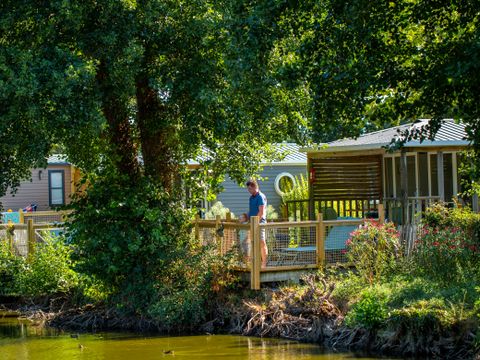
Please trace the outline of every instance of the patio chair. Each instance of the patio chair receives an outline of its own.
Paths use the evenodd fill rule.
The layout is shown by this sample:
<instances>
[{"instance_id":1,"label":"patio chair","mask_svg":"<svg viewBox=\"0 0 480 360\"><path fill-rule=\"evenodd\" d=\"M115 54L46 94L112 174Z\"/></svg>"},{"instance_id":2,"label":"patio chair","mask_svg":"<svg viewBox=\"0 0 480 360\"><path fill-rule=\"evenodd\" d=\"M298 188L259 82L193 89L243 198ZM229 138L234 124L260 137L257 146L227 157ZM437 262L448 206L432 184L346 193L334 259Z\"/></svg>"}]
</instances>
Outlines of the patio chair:
<instances>
[{"instance_id":1,"label":"patio chair","mask_svg":"<svg viewBox=\"0 0 480 360\"><path fill-rule=\"evenodd\" d=\"M324 208L322 212L323 216L323 220L336 220L338 216L336 211L331 207L326 207L328 208Z\"/></svg>"}]
</instances>

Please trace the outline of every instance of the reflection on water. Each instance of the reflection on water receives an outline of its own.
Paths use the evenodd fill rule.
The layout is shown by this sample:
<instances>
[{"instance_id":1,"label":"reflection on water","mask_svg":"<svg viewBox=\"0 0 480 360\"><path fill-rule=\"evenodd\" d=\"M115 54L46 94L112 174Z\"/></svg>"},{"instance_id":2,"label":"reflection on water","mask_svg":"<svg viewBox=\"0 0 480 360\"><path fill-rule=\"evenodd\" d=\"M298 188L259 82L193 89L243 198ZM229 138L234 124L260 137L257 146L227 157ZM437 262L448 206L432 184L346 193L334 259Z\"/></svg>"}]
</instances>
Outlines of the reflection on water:
<instances>
[{"instance_id":1,"label":"reflection on water","mask_svg":"<svg viewBox=\"0 0 480 360\"><path fill-rule=\"evenodd\" d=\"M173 337L145 336L128 333L81 334L62 332L56 330L33 326L28 322L6 317L2 318L0 313L0 360L20 360L27 359L50 360L93 359L97 360L108 359L180 359L197 360L227 359L241 359L260 360L275 359L334 360L355 358L352 354L334 354L324 352L321 347L311 344L304 344L292 341L273 339L264 339L225 335L212 335Z\"/></svg>"}]
</instances>

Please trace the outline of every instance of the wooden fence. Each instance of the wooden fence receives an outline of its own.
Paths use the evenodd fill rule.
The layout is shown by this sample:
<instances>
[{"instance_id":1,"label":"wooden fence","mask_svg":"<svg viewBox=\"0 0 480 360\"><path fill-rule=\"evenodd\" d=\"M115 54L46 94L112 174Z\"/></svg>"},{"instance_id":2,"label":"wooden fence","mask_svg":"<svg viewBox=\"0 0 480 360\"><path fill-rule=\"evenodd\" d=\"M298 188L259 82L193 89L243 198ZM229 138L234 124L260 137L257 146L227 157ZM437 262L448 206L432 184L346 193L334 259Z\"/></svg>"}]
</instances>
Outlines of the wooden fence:
<instances>
[{"instance_id":1,"label":"wooden fence","mask_svg":"<svg viewBox=\"0 0 480 360\"><path fill-rule=\"evenodd\" d=\"M250 274L251 289L259 289L263 278L272 280L281 279L281 273L321 268L329 264L346 262L345 253L345 243L356 228L363 223L364 219L346 220L323 220L323 213L318 213L315 221L277 222L263 224L259 223L258 217L252 217L249 224L242 224L234 221L228 217L223 220L218 216L215 220L203 220L196 218L194 222L195 236L200 245L215 247L220 255L232 255L236 259L237 270ZM264 239L268 250L267 262L266 266L262 268L261 255L261 239ZM379 204L379 213L383 215L383 206ZM383 223L384 219L382 215L379 220Z\"/></svg>"},{"instance_id":2,"label":"wooden fence","mask_svg":"<svg viewBox=\"0 0 480 360\"><path fill-rule=\"evenodd\" d=\"M20 209L18 212L18 224L11 221L5 224L0 224L0 239L6 239L15 253L20 256L30 257L35 252L35 244L40 241L44 241L45 238L50 235L57 235L64 232L63 223L70 212L62 211L44 211L24 212Z\"/></svg>"},{"instance_id":3,"label":"wooden fence","mask_svg":"<svg viewBox=\"0 0 480 360\"><path fill-rule=\"evenodd\" d=\"M28 219L26 224L11 223L7 224L0 224L0 241L5 238L11 249L16 255L27 257L31 257L35 250L35 245L39 242L44 241L47 236L54 236L62 233L64 229L61 224L38 224L34 223L33 219Z\"/></svg>"},{"instance_id":4,"label":"wooden fence","mask_svg":"<svg viewBox=\"0 0 480 360\"><path fill-rule=\"evenodd\" d=\"M274 281L287 280L291 276L302 271L321 268L329 264L346 262L345 253L345 242L350 237L350 233L363 223L363 219L350 219L324 220L323 214L319 213L314 221L297 221L275 222L263 224L259 223L258 217L252 217L250 224L243 224L231 219L228 214L225 220L218 217L214 220L202 220L197 217L193 222L195 239L203 246L213 246L219 254L232 256L237 265L237 270L244 274L250 282L252 289L259 289L261 281ZM0 239L5 237L16 254L28 257L34 253L36 244L50 234L57 235L64 231L63 224L59 221L64 219L65 213L53 212L36 212L23 215L26 223L8 224L0 224ZM263 238L268 248L267 265L262 268L261 255L261 246ZM54 222L46 223L48 217L56 217ZM383 206L379 204L379 214L383 214ZM379 220L384 221L382 215Z\"/></svg>"}]
</instances>

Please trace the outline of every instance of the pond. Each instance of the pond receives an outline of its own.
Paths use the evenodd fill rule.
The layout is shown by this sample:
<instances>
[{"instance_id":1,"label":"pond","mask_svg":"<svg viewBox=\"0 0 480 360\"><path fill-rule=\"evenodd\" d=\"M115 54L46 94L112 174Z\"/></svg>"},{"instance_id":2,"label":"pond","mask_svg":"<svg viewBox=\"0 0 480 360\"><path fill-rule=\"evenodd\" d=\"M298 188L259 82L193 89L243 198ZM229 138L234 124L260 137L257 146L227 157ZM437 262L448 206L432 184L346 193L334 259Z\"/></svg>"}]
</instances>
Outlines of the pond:
<instances>
[{"instance_id":1,"label":"pond","mask_svg":"<svg viewBox=\"0 0 480 360\"><path fill-rule=\"evenodd\" d=\"M316 345L276 339L265 339L228 335L207 335L174 337L148 336L129 333L115 333L111 332L91 334L63 332L55 329L36 326L27 321L19 320L14 317L4 317L0 317L0 360L54 360L93 359L97 360L110 359L139 359L143 360L172 358L176 360L185 359L191 360L238 359L260 360L269 359L337 360L342 359L370 359L365 357L357 357L349 353L330 353Z\"/></svg>"}]
</instances>

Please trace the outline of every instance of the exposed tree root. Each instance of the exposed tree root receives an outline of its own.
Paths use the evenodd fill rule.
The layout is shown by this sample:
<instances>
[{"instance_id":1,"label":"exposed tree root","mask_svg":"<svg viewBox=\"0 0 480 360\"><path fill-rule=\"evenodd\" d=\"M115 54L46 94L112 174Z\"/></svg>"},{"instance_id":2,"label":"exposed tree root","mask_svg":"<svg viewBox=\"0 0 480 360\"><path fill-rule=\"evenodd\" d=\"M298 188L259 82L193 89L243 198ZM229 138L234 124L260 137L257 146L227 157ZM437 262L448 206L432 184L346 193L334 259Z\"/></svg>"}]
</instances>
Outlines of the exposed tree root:
<instances>
[{"instance_id":1,"label":"exposed tree root","mask_svg":"<svg viewBox=\"0 0 480 360\"><path fill-rule=\"evenodd\" d=\"M445 329L439 324L429 324L430 328L418 328L414 324L404 323L386 324L386 329L381 331L372 331L362 328L349 328L343 325L343 315L334 303L330 302L330 295L333 289L333 285L328 285L324 280L308 277L304 279L308 286L306 291L299 296L297 288L293 290L283 289L270 294L269 300L244 301L243 308L231 312L233 326L231 328L234 332L246 335L269 337L278 337L308 342L316 342L333 349L369 352L380 354L413 357L420 356L435 359L476 359L475 344L474 323L457 324L453 329Z\"/></svg>"}]
</instances>

